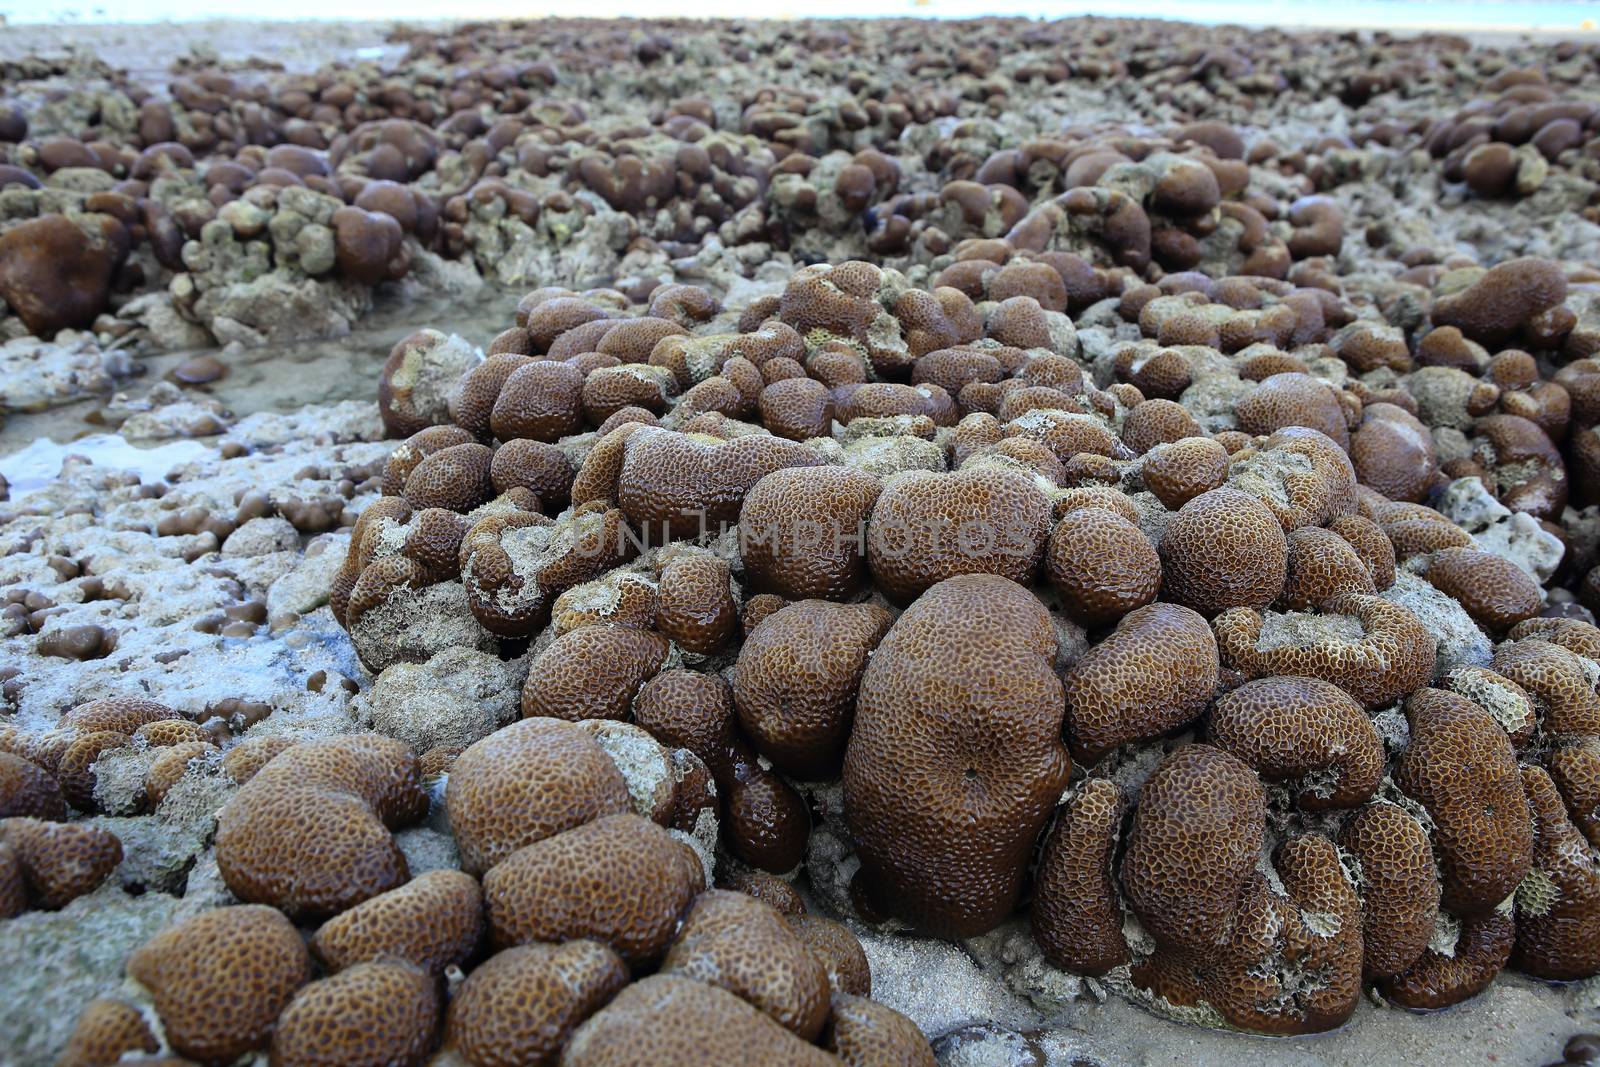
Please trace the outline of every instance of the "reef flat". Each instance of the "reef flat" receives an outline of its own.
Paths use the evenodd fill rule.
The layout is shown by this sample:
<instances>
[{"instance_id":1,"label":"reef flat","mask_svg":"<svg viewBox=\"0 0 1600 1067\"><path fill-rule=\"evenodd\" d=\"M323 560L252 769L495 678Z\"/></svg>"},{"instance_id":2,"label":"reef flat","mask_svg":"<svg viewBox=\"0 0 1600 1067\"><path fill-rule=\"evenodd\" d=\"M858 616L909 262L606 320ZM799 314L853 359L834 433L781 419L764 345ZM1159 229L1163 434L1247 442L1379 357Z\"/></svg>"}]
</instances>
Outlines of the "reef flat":
<instances>
[{"instance_id":1,"label":"reef flat","mask_svg":"<svg viewBox=\"0 0 1600 1067\"><path fill-rule=\"evenodd\" d=\"M0 40L0 972L0 1063L35 1064L1073 1065L1591 1062L1600 1042L1600 444L1600 42L1207 27L1149 20L986 21L587 21L29 31Z\"/></svg>"}]
</instances>

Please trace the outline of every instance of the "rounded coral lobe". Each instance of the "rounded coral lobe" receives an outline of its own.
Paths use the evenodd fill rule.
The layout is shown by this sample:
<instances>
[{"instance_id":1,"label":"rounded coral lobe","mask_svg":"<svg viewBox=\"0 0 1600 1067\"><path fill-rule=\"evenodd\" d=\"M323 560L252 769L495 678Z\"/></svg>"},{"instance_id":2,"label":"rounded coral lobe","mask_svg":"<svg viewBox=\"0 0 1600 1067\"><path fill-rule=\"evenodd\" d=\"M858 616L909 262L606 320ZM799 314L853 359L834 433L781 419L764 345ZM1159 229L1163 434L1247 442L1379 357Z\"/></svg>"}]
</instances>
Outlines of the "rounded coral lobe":
<instances>
[{"instance_id":1,"label":"rounded coral lobe","mask_svg":"<svg viewBox=\"0 0 1600 1067\"><path fill-rule=\"evenodd\" d=\"M1059 808L1054 825L1046 835L1037 870L1031 919L1033 933L1046 957L1057 966L1075 973L1098 975L1129 961L1131 955L1123 933L1124 916L1113 861L1126 805L1120 786L1108 779L1088 779L1077 794Z\"/></svg>"},{"instance_id":2,"label":"rounded coral lobe","mask_svg":"<svg viewBox=\"0 0 1600 1067\"><path fill-rule=\"evenodd\" d=\"M1122 744L1157 737L1198 717L1219 682L1217 643L1201 615L1185 607L1156 602L1128 613L1106 638L1079 657L1062 676L1066 701L1067 734L1077 758L1091 764Z\"/></svg>"},{"instance_id":3,"label":"rounded coral lobe","mask_svg":"<svg viewBox=\"0 0 1600 1067\"><path fill-rule=\"evenodd\" d=\"M497 946L589 938L610 946L632 967L652 963L661 955L685 910L705 885L703 869L692 850L655 824L634 814L619 814L592 821L521 848L489 870L484 879L484 897L491 938ZM622 870L629 872L625 879L615 877Z\"/></svg>"},{"instance_id":4,"label":"rounded coral lobe","mask_svg":"<svg viewBox=\"0 0 1600 1067\"><path fill-rule=\"evenodd\" d=\"M759 752L785 773L802 780L825 780L837 776L851 732L858 688L872 652L894 621L890 611L870 604L838 605L822 601L808 600L783 608L767 618L748 635L735 667L733 693L740 724Z\"/></svg>"},{"instance_id":5,"label":"rounded coral lobe","mask_svg":"<svg viewBox=\"0 0 1600 1067\"><path fill-rule=\"evenodd\" d=\"M1164 586L1170 599L1209 616L1230 608L1249 607L1261 609L1278 598L1287 575L1288 549L1282 526L1266 507L1250 495L1226 486L1201 494L1183 505L1169 524L1160 544Z\"/></svg>"},{"instance_id":6,"label":"rounded coral lobe","mask_svg":"<svg viewBox=\"0 0 1600 1067\"><path fill-rule=\"evenodd\" d=\"M1089 507L1068 512L1057 524L1046 546L1045 571L1049 582L1061 596L1064 610L1073 620L1087 627L1104 626L1157 598L1162 574L1159 553L1132 521L1105 509Z\"/></svg>"},{"instance_id":7,"label":"rounded coral lobe","mask_svg":"<svg viewBox=\"0 0 1600 1067\"><path fill-rule=\"evenodd\" d=\"M547 718L531 718L515 723L469 746L453 763L445 795L445 806L465 871L479 875L523 847L602 816L628 811L629 797L624 778L590 733L573 723Z\"/></svg>"},{"instance_id":8,"label":"rounded coral lobe","mask_svg":"<svg viewBox=\"0 0 1600 1067\"><path fill-rule=\"evenodd\" d=\"M135 950L126 963L129 976L149 990L164 1026L166 1037L176 1052L202 1062L230 1061L247 1052L265 1048L280 1012L312 977L312 961L298 932L279 910L263 905L247 904L209 910L166 929ZM246 993L232 1011L218 1012L217 1006L242 992Z\"/></svg>"},{"instance_id":9,"label":"rounded coral lobe","mask_svg":"<svg viewBox=\"0 0 1600 1067\"><path fill-rule=\"evenodd\" d=\"M520 1062L550 1062L577 1026L628 983L628 971L616 953L593 941L577 940L558 945L536 944L504 949L473 970L452 1000L447 1018L445 1044L473 1065Z\"/></svg>"},{"instance_id":10,"label":"rounded coral lobe","mask_svg":"<svg viewBox=\"0 0 1600 1067\"><path fill-rule=\"evenodd\" d=\"M1378 786L1386 763L1382 743L1362 707L1337 686L1314 678L1276 677L1250 681L1216 700L1207 723L1212 741L1237 756L1268 779L1289 781L1298 785L1297 803L1306 810L1355 807L1370 798Z\"/></svg>"},{"instance_id":11,"label":"rounded coral lobe","mask_svg":"<svg viewBox=\"0 0 1600 1067\"><path fill-rule=\"evenodd\" d=\"M908 603L935 583L959 574L991 574L1026 583L1036 575L1049 529L1050 501L1040 487L1023 474L1000 470L970 470L947 475L914 470L889 479L875 502L867 531L867 558L875 584L894 601Z\"/></svg>"},{"instance_id":12,"label":"rounded coral lobe","mask_svg":"<svg viewBox=\"0 0 1600 1067\"><path fill-rule=\"evenodd\" d=\"M739 516L741 558L753 587L790 599L847 600L866 580L865 528L881 488L877 478L848 468L821 466L789 468L772 472L756 483L745 497Z\"/></svg>"},{"instance_id":13,"label":"rounded coral lobe","mask_svg":"<svg viewBox=\"0 0 1600 1067\"><path fill-rule=\"evenodd\" d=\"M1061 740L1062 688L1053 668L1057 640L1047 611L1026 589L998 575L970 574L944 580L923 594L890 628L864 672L844 768L845 814L860 849L862 888L884 909L945 936L966 936L991 930L1015 905L1033 843L1069 775L1072 763Z\"/></svg>"},{"instance_id":14,"label":"rounded coral lobe","mask_svg":"<svg viewBox=\"0 0 1600 1067\"><path fill-rule=\"evenodd\" d=\"M330 738L294 745L271 760L218 813L217 862L225 883L240 900L273 905L296 917L329 916L402 884L410 878L409 864L390 832L417 821L429 808L414 753L403 743L374 734Z\"/></svg>"},{"instance_id":15,"label":"rounded coral lobe","mask_svg":"<svg viewBox=\"0 0 1600 1067\"><path fill-rule=\"evenodd\" d=\"M1396 785L1425 808L1432 821L1445 907L1466 918L1487 915L1517 889L1532 867L1535 836L1528 801L1509 738L1488 712L1462 696L1425 687L1411 696L1405 705L1413 739L1395 770Z\"/></svg>"}]
</instances>

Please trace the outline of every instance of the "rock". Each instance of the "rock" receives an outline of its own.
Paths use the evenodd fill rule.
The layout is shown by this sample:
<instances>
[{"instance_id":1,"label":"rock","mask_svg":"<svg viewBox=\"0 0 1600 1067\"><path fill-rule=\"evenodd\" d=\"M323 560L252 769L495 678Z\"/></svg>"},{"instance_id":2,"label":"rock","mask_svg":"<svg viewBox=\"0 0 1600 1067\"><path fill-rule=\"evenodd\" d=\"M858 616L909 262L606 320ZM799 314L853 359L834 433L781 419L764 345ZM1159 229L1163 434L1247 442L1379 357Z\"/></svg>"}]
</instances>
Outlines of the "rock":
<instances>
[{"instance_id":1,"label":"rock","mask_svg":"<svg viewBox=\"0 0 1600 1067\"><path fill-rule=\"evenodd\" d=\"M218 209L217 217L228 224L240 238L249 238L259 236L265 229L271 217L271 213L245 199L236 199L225 204Z\"/></svg>"},{"instance_id":2,"label":"rock","mask_svg":"<svg viewBox=\"0 0 1600 1067\"><path fill-rule=\"evenodd\" d=\"M220 343L238 342L249 347L300 340L348 336L355 321L371 307L371 292L364 286L349 282L322 282L285 271L275 271L204 294L197 308Z\"/></svg>"},{"instance_id":3,"label":"rock","mask_svg":"<svg viewBox=\"0 0 1600 1067\"><path fill-rule=\"evenodd\" d=\"M183 385L202 385L217 381L224 377L228 371L225 365L213 355L201 354L190 358L181 363L170 372L173 380Z\"/></svg>"},{"instance_id":4,"label":"rock","mask_svg":"<svg viewBox=\"0 0 1600 1067\"><path fill-rule=\"evenodd\" d=\"M121 885L132 891L155 891L178 894L183 892L189 870L209 842L211 832L192 826L174 826L155 815L137 816L101 816L92 820L95 825L116 835L123 843L123 860L117 869L116 876Z\"/></svg>"},{"instance_id":5,"label":"rock","mask_svg":"<svg viewBox=\"0 0 1600 1067\"><path fill-rule=\"evenodd\" d=\"M336 263L336 243L334 231L325 225L312 223L303 227L294 238L295 249L301 269L310 275L320 275L332 270Z\"/></svg>"},{"instance_id":6,"label":"rock","mask_svg":"<svg viewBox=\"0 0 1600 1067\"><path fill-rule=\"evenodd\" d=\"M328 591L333 578L342 564L349 535L341 535L327 542L322 551L314 555L308 554L291 570L274 581L267 591L268 618L307 614L328 603Z\"/></svg>"},{"instance_id":7,"label":"rock","mask_svg":"<svg viewBox=\"0 0 1600 1067\"><path fill-rule=\"evenodd\" d=\"M228 426L225 410L215 401L203 398L195 399L182 398L165 402L130 416L120 427L123 436L132 441L151 441L213 436L225 432Z\"/></svg>"},{"instance_id":8,"label":"rock","mask_svg":"<svg viewBox=\"0 0 1600 1067\"><path fill-rule=\"evenodd\" d=\"M484 629L470 610L464 586L455 582L439 582L407 595L394 595L362 616L350 634L351 641L367 669L377 674L397 663L420 663L447 649L463 648L487 651L495 646L494 638Z\"/></svg>"},{"instance_id":9,"label":"rock","mask_svg":"<svg viewBox=\"0 0 1600 1067\"><path fill-rule=\"evenodd\" d=\"M1381 598L1411 610L1438 642L1436 656L1435 679L1458 666L1467 665L1488 666L1492 658L1492 643L1459 603L1414 574L1400 569L1393 585L1378 594Z\"/></svg>"},{"instance_id":10,"label":"rock","mask_svg":"<svg viewBox=\"0 0 1600 1067\"><path fill-rule=\"evenodd\" d=\"M227 440L253 449L266 448L288 444L325 445L353 442L380 442L385 435L377 403L351 400L331 405L308 405L296 412L286 414L262 412L241 419L230 432ZM373 452L378 459L387 458L388 448Z\"/></svg>"},{"instance_id":11,"label":"rock","mask_svg":"<svg viewBox=\"0 0 1600 1067\"><path fill-rule=\"evenodd\" d=\"M470 261L449 260L423 248L408 238L408 244L411 248L411 270L407 277L408 286L414 283L424 290L456 297L468 295L482 289L485 283ZM332 264L332 235L329 231L329 266Z\"/></svg>"},{"instance_id":12,"label":"rock","mask_svg":"<svg viewBox=\"0 0 1600 1067\"><path fill-rule=\"evenodd\" d=\"M292 551L300 546L300 533L286 520L275 516L251 519L239 526L227 539L221 552L224 558L244 558L261 556L274 552Z\"/></svg>"},{"instance_id":13,"label":"rock","mask_svg":"<svg viewBox=\"0 0 1600 1067\"><path fill-rule=\"evenodd\" d=\"M429 826L418 826L397 832L394 836L396 843L406 858L408 867L413 878L433 870L460 870L460 857L454 839L447 833Z\"/></svg>"},{"instance_id":14,"label":"rock","mask_svg":"<svg viewBox=\"0 0 1600 1067\"><path fill-rule=\"evenodd\" d=\"M179 351L207 346L213 343L211 336L204 327L185 318L177 311L170 293L159 291L140 295L120 307L117 312L118 318L136 322L146 330L151 348L163 351Z\"/></svg>"},{"instance_id":15,"label":"rock","mask_svg":"<svg viewBox=\"0 0 1600 1067\"><path fill-rule=\"evenodd\" d=\"M1523 512L1512 512L1489 494L1479 479L1470 477L1455 480L1441 493L1437 508L1469 533L1480 548L1513 562L1542 584L1552 576L1560 565L1565 549L1560 539L1543 528L1535 518Z\"/></svg>"},{"instance_id":16,"label":"rock","mask_svg":"<svg viewBox=\"0 0 1600 1067\"><path fill-rule=\"evenodd\" d=\"M960 947L941 940L916 940L880 934L852 923L851 928L861 942L872 970L874 998L910 1017L926 1034L939 1035L969 1024L991 1022L1023 1026L1033 1021L1032 1013L1008 991L999 979L979 967Z\"/></svg>"},{"instance_id":17,"label":"rock","mask_svg":"<svg viewBox=\"0 0 1600 1067\"><path fill-rule=\"evenodd\" d=\"M119 380L130 375L136 366L125 352L101 349L92 334L62 331L52 341L30 336L13 339L0 345L0 414L9 411L41 411L92 395L111 393Z\"/></svg>"},{"instance_id":18,"label":"rock","mask_svg":"<svg viewBox=\"0 0 1600 1067\"><path fill-rule=\"evenodd\" d=\"M33 1065L50 1064L65 1043L85 1002L121 983L126 956L170 921L178 901L165 893L150 892L134 897L126 894L115 878L58 912L30 911L0 924L0 959L5 960L6 1009L0 1013L0 1045L9 1063Z\"/></svg>"},{"instance_id":19,"label":"rock","mask_svg":"<svg viewBox=\"0 0 1600 1067\"><path fill-rule=\"evenodd\" d=\"M383 670L361 702L375 730L408 743L419 753L437 745L468 746L518 716L521 678L515 669L492 654L453 646L440 652L424 663L397 663Z\"/></svg>"}]
</instances>

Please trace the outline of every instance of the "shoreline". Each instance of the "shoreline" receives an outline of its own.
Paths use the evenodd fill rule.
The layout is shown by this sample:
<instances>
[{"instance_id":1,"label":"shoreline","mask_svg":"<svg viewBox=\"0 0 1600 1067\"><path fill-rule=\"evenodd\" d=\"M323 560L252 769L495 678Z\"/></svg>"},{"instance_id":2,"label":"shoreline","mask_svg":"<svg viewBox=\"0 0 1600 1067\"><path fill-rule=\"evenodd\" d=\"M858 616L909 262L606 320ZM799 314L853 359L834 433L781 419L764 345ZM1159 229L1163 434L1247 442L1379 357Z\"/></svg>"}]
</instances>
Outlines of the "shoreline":
<instances>
[{"instance_id":1,"label":"shoreline","mask_svg":"<svg viewBox=\"0 0 1600 1067\"><path fill-rule=\"evenodd\" d=\"M406 45L388 43L389 34L398 29L442 31L464 22L511 22L523 18L573 18L584 14L580 8L560 9L531 16L498 11L461 19L413 18L402 15L360 18L297 15L275 18L198 15L192 18L159 17L137 20L7 21L0 12L0 63L81 51L137 76L165 76L172 61L186 55L206 55L229 64L258 60L281 64L287 72L309 73L331 61L360 60L397 61ZM1572 40L1600 42L1600 24L1591 29L1562 27L1453 24L1432 26L1373 22L1265 22L1161 16L1152 20L1208 27L1231 25L1296 32L1385 33L1398 40L1437 33L1464 37L1476 48ZM978 17L969 13L945 14L928 7L908 7L904 12L820 19L849 23L921 18L930 22L957 21ZM1042 22L1129 16L1109 9L1101 13L1073 13L1034 20ZM710 23L733 17L732 9L687 17L686 21ZM787 12L748 21L773 23L799 21ZM616 21L646 21L644 13L617 15ZM1028 18L1018 13L997 18ZM1406 8L1431 5L1398 4Z\"/></svg>"}]
</instances>

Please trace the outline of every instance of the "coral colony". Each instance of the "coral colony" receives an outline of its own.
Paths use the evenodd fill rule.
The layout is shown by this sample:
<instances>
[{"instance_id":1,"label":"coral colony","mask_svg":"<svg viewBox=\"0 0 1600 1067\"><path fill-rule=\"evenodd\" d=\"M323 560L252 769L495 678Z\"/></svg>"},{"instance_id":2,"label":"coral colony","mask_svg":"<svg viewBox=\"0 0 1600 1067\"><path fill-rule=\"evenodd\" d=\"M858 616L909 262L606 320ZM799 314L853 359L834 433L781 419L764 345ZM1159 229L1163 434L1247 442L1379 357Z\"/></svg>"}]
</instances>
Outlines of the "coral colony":
<instances>
[{"instance_id":1,"label":"coral colony","mask_svg":"<svg viewBox=\"0 0 1600 1067\"><path fill-rule=\"evenodd\" d=\"M1259 1057L1249 1037L1416 1025L1403 1010L1488 1011L1509 985L1557 1021L1516 1035L1510 1062L1591 1062L1600 923L1600 45L1196 27L1097 19L1060 22L512 22L393 32L394 57L299 72L199 56L136 78L84 52L0 64L0 406L19 419L94 407L101 431L188 445L171 469L130 470L84 445L0 505L0 958L5 1064L518 1067L1121 1065L1132 1033L1191 1033ZM222 399L245 352L284 345L270 375L294 380L293 345L361 337L373 310L472 291L511 294L468 327L415 322L348 399L237 413ZM168 381L138 383L139 361L192 350ZM1134 1003L1119 1032L1072 1019Z\"/></svg>"}]
</instances>

